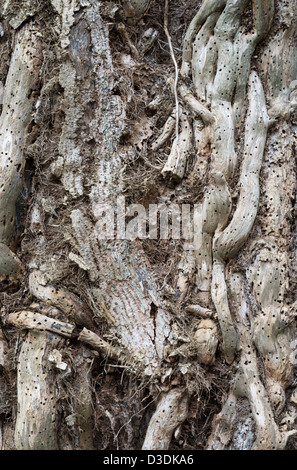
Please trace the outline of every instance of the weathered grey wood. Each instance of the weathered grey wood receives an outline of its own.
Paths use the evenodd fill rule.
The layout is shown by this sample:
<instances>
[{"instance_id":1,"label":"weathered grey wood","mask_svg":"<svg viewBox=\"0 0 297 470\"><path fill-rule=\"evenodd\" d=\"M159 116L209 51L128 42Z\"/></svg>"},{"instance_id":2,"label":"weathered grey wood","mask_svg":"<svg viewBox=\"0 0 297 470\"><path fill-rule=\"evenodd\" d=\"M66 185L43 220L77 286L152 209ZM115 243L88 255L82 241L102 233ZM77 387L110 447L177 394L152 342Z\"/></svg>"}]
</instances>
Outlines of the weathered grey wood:
<instances>
[{"instance_id":1,"label":"weathered grey wood","mask_svg":"<svg viewBox=\"0 0 297 470\"><path fill-rule=\"evenodd\" d=\"M18 366L17 387L18 395L17 399L18 403L18 409L15 427L15 445L17 450L54 450L58 449L57 435L57 393L54 371L51 370L51 364L49 361L49 355L52 350L59 345L60 339L51 333L36 331L29 331L20 351Z\"/></svg>"},{"instance_id":2,"label":"weathered grey wood","mask_svg":"<svg viewBox=\"0 0 297 470\"><path fill-rule=\"evenodd\" d=\"M91 348L99 351L105 355L110 356L115 359L124 361L125 358L121 350L111 345L98 336L97 334L85 328L84 327L78 335L76 330L76 326L53 318L51 318L36 311L19 311L8 315L6 319L6 323L20 329L38 331L51 332L66 338L76 338L85 343ZM5 343L3 343L3 355L5 350Z\"/></svg>"},{"instance_id":3,"label":"weathered grey wood","mask_svg":"<svg viewBox=\"0 0 297 470\"><path fill-rule=\"evenodd\" d=\"M247 299L244 289L244 280L242 274L234 273L230 281L232 292L236 304L237 322L240 340L241 352L241 358L240 367L231 392L221 412L216 418L214 423L213 432L209 441L209 449L218 450L222 450L228 447L233 437L233 429L236 404L238 399L244 397L248 398L250 404L253 417L256 424L256 432L254 437L253 450L269 450L282 449L285 445L289 436L297 431L287 431L287 429L280 430L275 420L272 405L269 400L269 396L258 372L256 351L249 325L249 308ZM228 423L228 428L226 431L226 423ZM230 407L235 408L230 411Z\"/></svg>"},{"instance_id":4,"label":"weathered grey wood","mask_svg":"<svg viewBox=\"0 0 297 470\"><path fill-rule=\"evenodd\" d=\"M23 148L26 143L26 139L30 131L28 127L32 119L32 111L38 88L38 78L41 62L41 44L37 27L30 23L20 29L16 36L16 44L12 55L8 74L3 92L2 105L2 112L0 118L0 146L1 150L0 159L0 278L10 277L15 278L20 275L21 263L9 248L9 244L13 241L16 229L16 205L23 188L23 177L25 162Z\"/></svg>"},{"instance_id":5,"label":"weathered grey wood","mask_svg":"<svg viewBox=\"0 0 297 470\"><path fill-rule=\"evenodd\" d=\"M142 450L164 450L168 449L172 436L176 428L183 422L187 415L188 403L188 398L184 389L177 388L162 396L158 401L156 410L151 419L142 448Z\"/></svg>"},{"instance_id":6,"label":"weathered grey wood","mask_svg":"<svg viewBox=\"0 0 297 470\"><path fill-rule=\"evenodd\" d=\"M121 357L124 361L124 356L122 352L118 349L112 346L98 336L98 335L91 331L85 328L78 334L78 339L92 348L101 352L105 355L120 360Z\"/></svg>"},{"instance_id":7,"label":"weathered grey wood","mask_svg":"<svg viewBox=\"0 0 297 470\"><path fill-rule=\"evenodd\" d=\"M73 337L74 335L75 326L46 316L37 312L25 311L22 311L9 314L6 320L7 323L11 324L20 329L37 330L49 332L56 333L69 338Z\"/></svg>"}]
</instances>

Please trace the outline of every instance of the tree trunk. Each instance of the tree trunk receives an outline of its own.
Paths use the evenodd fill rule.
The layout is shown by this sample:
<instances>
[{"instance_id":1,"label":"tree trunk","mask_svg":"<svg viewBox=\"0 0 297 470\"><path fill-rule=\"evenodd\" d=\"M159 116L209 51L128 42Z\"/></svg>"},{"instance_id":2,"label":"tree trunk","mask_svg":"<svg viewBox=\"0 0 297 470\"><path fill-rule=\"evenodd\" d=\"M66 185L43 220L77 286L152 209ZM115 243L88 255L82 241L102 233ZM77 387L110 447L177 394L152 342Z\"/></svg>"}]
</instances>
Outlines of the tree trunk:
<instances>
[{"instance_id":1,"label":"tree trunk","mask_svg":"<svg viewBox=\"0 0 297 470\"><path fill-rule=\"evenodd\" d=\"M164 0L97 1L93 0L28 0L21 2L2 0L0 4L0 100L0 289L1 313L0 336L0 433L2 449L86 449L213 449L267 450L296 448L297 391L295 387L295 249L296 227L294 221L296 173L295 163L297 84L297 6L284 0L188 0L182 3ZM167 232L168 219L172 222L172 232ZM178 235L181 217L183 233Z\"/></svg>"}]
</instances>

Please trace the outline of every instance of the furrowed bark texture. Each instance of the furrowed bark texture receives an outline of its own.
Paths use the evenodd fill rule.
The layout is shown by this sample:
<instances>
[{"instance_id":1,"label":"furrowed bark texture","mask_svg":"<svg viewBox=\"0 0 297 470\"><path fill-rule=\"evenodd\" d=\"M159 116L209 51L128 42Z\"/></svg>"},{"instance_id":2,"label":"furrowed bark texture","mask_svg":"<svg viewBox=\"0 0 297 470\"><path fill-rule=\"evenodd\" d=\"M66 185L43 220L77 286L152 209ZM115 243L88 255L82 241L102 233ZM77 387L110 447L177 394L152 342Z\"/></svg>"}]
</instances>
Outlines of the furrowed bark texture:
<instances>
[{"instance_id":1,"label":"furrowed bark texture","mask_svg":"<svg viewBox=\"0 0 297 470\"><path fill-rule=\"evenodd\" d=\"M295 157L297 88L296 43L297 7L283 0L206 0L179 5L155 0L124 0L119 3L90 0L4 1L0 1L0 280L1 294L0 365L0 444L2 449L32 450L109 449L151 449L271 450L296 448L296 391L294 387L295 339L295 235L294 212L296 177ZM193 204L192 217L186 229L194 235L184 244L175 240L137 239L130 231L125 234L125 224L134 214L125 210L128 200L139 214L152 204ZM159 17L164 15L165 33L160 24ZM178 221L172 208L170 219Z\"/></svg>"}]
</instances>

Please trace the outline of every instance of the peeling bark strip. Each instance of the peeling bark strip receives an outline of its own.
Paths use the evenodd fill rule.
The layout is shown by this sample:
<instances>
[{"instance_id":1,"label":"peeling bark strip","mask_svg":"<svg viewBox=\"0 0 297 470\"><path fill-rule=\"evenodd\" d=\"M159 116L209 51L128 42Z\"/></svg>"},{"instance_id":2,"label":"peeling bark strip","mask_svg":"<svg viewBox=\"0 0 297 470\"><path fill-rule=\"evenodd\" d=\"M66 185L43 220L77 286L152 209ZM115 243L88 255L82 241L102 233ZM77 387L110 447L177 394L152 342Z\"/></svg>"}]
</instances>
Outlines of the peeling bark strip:
<instances>
[{"instance_id":1,"label":"peeling bark strip","mask_svg":"<svg viewBox=\"0 0 297 470\"><path fill-rule=\"evenodd\" d=\"M23 149L26 144L26 140L30 132L30 126L33 106L38 90L38 79L41 62L41 48L40 33L33 23L28 23L16 34L16 44L12 56L3 96L3 105L0 120L0 248L0 278L10 277L15 278L19 276L21 264L15 255L10 251L9 247L13 242L16 229L16 203L20 197L23 187L23 176L25 164Z\"/></svg>"}]
</instances>

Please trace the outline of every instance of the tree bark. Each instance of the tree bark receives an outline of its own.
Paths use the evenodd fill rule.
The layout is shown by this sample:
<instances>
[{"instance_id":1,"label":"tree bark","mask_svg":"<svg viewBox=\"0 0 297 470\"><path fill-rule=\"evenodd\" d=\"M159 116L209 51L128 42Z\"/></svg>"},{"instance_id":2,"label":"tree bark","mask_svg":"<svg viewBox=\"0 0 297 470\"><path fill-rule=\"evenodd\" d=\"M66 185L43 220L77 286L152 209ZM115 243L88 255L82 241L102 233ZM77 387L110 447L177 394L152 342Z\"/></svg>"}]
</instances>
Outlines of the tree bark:
<instances>
[{"instance_id":1,"label":"tree bark","mask_svg":"<svg viewBox=\"0 0 297 470\"><path fill-rule=\"evenodd\" d=\"M271 450L296 448L295 329L295 205L296 170L295 161L297 88L297 8L294 2L279 0L213 0L178 2L139 0L102 2L93 0L28 0L21 2L2 0L0 4L0 287L1 316L0 331L0 441L2 450L151 449ZM186 230L193 235L184 243L172 234L164 241L155 225L146 232L146 219L141 228L145 237L134 237L133 210L143 213L152 205L172 203L172 221L176 221L173 208L191 204L193 217ZM122 201L133 205L126 213Z\"/></svg>"}]
</instances>

